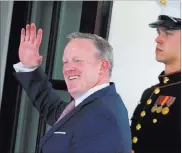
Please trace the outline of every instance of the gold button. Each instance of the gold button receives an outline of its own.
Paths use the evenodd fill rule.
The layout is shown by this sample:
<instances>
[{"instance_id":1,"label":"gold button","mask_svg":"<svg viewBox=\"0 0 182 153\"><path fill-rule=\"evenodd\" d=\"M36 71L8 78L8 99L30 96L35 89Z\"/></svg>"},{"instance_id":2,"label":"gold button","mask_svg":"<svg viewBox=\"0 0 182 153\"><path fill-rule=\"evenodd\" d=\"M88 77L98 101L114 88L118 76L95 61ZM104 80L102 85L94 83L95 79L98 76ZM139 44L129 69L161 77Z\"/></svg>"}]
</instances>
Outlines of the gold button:
<instances>
[{"instance_id":1,"label":"gold button","mask_svg":"<svg viewBox=\"0 0 182 153\"><path fill-rule=\"evenodd\" d=\"M133 137L133 141L132 139L133 143L137 143L138 139L137 137Z\"/></svg>"},{"instance_id":2,"label":"gold button","mask_svg":"<svg viewBox=\"0 0 182 153\"><path fill-rule=\"evenodd\" d=\"M155 88L154 93L157 94L160 92L160 88Z\"/></svg>"},{"instance_id":3,"label":"gold button","mask_svg":"<svg viewBox=\"0 0 182 153\"><path fill-rule=\"evenodd\" d=\"M140 130L141 128L141 124L137 124L136 129L136 130Z\"/></svg>"},{"instance_id":4,"label":"gold button","mask_svg":"<svg viewBox=\"0 0 182 153\"><path fill-rule=\"evenodd\" d=\"M131 153L135 153L135 151L133 149Z\"/></svg>"},{"instance_id":5,"label":"gold button","mask_svg":"<svg viewBox=\"0 0 182 153\"><path fill-rule=\"evenodd\" d=\"M166 5L167 1L166 3L166 0L160 0L160 2L162 5Z\"/></svg>"},{"instance_id":6,"label":"gold button","mask_svg":"<svg viewBox=\"0 0 182 153\"><path fill-rule=\"evenodd\" d=\"M170 108L167 107L163 108L162 113L164 115L168 114L169 113L169 109Z\"/></svg>"},{"instance_id":7,"label":"gold button","mask_svg":"<svg viewBox=\"0 0 182 153\"><path fill-rule=\"evenodd\" d=\"M157 123L157 119L153 119L153 122L154 124Z\"/></svg>"},{"instance_id":8,"label":"gold button","mask_svg":"<svg viewBox=\"0 0 182 153\"><path fill-rule=\"evenodd\" d=\"M148 106L149 105L152 103L152 99L148 99L147 102Z\"/></svg>"},{"instance_id":9,"label":"gold button","mask_svg":"<svg viewBox=\"0 0 182 153\"><path fill-rule=\"evenodd\" d=\"M144 112L143 110L140 115L142 116L140 117L144 117L146 114L145 110Z\"/></svg>"},{"instance_id":10,"label":"gold button","mask_svg":"<svg viewBox=\"0 0 182 153\"><path fill-rule=\"evenodd\" d=\"M169 80L169 78L168 77L164 77L163 79L163 83L166 84Z\"/></svg>"}]
</instances>

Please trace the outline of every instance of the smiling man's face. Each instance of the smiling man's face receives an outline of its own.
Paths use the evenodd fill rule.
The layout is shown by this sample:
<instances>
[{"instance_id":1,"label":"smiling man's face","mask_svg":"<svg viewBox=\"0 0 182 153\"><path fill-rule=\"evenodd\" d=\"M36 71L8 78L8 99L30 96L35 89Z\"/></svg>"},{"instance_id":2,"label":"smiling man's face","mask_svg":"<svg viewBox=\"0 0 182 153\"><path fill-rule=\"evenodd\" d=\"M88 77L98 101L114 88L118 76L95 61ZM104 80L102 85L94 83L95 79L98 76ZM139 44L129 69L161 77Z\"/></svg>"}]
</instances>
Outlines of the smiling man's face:
<instances>
[{"instance_id":1,"label":"smiling man's face","mask_svg":"<svg viewBox=\"0 0 182 153\"><path fill-rule=\"evenodd\" d=\"M98 51L97 49L91 41L92 40L82 39L74 39L69 42L65 48L63 58L63 73L67 86L69 93L73 96L71 97L76 98L82 95L97 84L100 74L101 65L101 61L98 57L97 55Z\"/></svg>"}]
</instances>

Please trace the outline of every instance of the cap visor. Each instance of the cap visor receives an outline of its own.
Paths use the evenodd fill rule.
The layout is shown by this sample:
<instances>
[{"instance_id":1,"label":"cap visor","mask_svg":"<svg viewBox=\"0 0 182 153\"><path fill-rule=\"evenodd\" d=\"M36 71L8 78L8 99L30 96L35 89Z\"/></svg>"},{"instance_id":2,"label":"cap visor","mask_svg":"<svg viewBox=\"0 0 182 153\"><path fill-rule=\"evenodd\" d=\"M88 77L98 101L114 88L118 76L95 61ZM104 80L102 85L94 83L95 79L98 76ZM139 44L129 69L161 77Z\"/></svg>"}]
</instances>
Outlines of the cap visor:
<instances>
[{"instance_id":1,"label":"cap visor","mask_svg":"<svg viewBox=\"0 0 182 153\"><path fill-rule=\"evenodd\" d=\"M159 20L157 21L149 24L149 26L152 28L156 28L163 25L164 21L165 20Z\"/></svg>"}]
</instances>

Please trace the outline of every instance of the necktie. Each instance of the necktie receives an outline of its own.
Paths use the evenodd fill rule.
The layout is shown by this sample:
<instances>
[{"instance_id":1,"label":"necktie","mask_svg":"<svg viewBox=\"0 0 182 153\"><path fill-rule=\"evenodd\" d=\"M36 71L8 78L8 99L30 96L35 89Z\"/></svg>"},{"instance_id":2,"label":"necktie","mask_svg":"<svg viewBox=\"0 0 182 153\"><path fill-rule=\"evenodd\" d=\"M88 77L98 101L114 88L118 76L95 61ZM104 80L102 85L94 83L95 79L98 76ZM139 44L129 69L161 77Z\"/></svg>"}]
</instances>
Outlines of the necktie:
<instances>
[{"instance_id":1,"label":"necktie","mask_svg":"<svg viewBox=\"0 0 182 153\"><path fill-rule=\"evenodd\" d=\"M63 111L62 113L56 122L57 123L58 122L67 114L72 110L75 108L75 100L74 100L70 102Z\"/></svg>"}]
</instances>

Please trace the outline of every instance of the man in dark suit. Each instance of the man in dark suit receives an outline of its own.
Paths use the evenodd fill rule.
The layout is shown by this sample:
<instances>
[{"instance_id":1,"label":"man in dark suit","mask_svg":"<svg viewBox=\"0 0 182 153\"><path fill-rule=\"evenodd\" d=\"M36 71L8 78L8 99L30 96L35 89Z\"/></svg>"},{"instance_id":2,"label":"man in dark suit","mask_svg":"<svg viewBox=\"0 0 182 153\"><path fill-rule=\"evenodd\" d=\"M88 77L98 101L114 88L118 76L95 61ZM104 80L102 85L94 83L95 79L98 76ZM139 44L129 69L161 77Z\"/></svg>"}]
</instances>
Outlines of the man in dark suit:
<instances>
[{"instance_id":1,"label":"man in dark suit","mask_svg":"<svg viewBox=\"0 0 182 153\"><path fill-rule=\"evenodd\" d=\"M39 55L39 48L42 37L42 29L38 30L37 36L35 24L26 25L26 31L22 28L21 35L21 41L19 49L19 58L21 62L14 65L16 71L15 76L27 93L33 104L45 119L47 123L53 126L45 135L42 139L40 144L40 148L43 153L123 153L131 153L131 138L127 111L120 97L115 88L115 84L110 82L110 77L112 72L113 62L113 57L112 48L109 43L99 36L91 34L75 33L69 35L69 41L65 48L63 58L63 73L67 86L67 88L73 99L69 104L63 102L53 89L46 76L39 66L43 58L43 57Z\"/></svg>"},{"instance_id":2,"label":"man in dark suit","mask_svg":"<svg viewBox=\"0 0 182 153\"><path fill-rule=\"evenodd\" d=\"M162 0L161 3L162 10L156 22L150 24L150 27L157 28L158 35L155 41L157 42L156 51L156 60L165 64L165 69L159 76L159 83L145 90L141 98L141 102L136 108L133 115L131 128L133 145L132 143L132 153L181 153L181 65L180 61L181 57L181 28L180 5L180 1L168 1Z\"/></svg>"}]
</instances>

